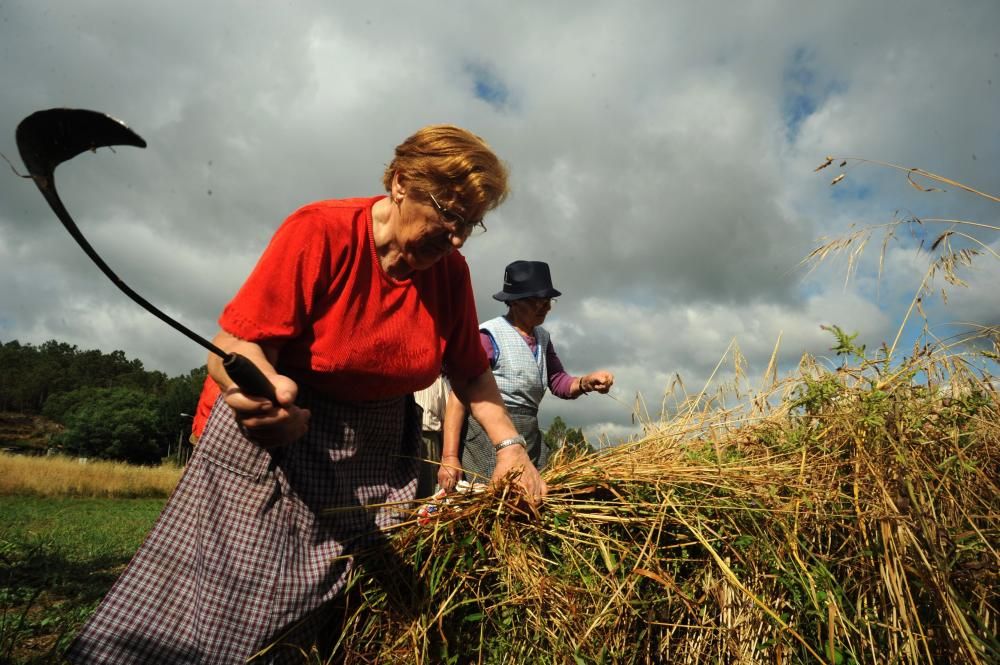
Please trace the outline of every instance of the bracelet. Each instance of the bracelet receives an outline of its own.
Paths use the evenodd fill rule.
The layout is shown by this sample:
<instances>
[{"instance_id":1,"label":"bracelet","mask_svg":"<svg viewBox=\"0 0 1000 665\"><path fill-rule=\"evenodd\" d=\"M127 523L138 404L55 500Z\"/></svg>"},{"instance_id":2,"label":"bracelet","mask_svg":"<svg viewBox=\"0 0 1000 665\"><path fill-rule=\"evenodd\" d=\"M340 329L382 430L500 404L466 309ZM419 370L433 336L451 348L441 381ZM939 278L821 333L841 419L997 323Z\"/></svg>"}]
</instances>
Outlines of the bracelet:
<instances>
[{"instance_id":1,"label":"bracelet","mask_svg":"<svg viewBox=\"0 0 1000 665\"><path fill-rule=\"evenodd\" d=\"M585 378L582 376L580 377L579 378L579 385L581 393L582 394L588 394L589 391L584 388L583 378Z\"/></svg>"},{"instance_id":2,"label":"bracelet","mask_svg":"<svg viewBox=\"0 0 1000 665\"><path fill-rule=\"evenodd\" d=\"M522 435L519 434L514 437L506 439L494 444L494 449L496 453L503 449L515 445L520 445L526 449L526 441Z\"/></svg>"}]
</instances>

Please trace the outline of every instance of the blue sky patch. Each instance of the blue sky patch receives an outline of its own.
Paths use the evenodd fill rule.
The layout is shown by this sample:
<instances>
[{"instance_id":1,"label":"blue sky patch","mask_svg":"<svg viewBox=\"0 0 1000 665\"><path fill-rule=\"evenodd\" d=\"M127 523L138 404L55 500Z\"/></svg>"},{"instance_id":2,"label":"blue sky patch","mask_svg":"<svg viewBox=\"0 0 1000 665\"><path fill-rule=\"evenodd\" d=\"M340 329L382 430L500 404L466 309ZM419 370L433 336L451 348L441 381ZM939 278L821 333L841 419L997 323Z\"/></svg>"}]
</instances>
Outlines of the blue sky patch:
<instances>
[{"instance_id":1,"label":"blue sky patch","mask_svg":"<svg viewBox=\"0 0 1000 665\"><path fill-rule=\"evenodd\" d=\"M797 137L800 126L802 122L816 111L817 105L816 100L805 94L797 94L786 98L784 104L784 116L786 127L786 135L790 141L794 142Z\"/></svg>"},{"instance_id":2,"label":"blue sky patch","mask_svg":"<svg viewBox=\"0 0 1000 665\"><path fill-rule=\"evenodd\" d=\"M817 110L829 96L846 90L846 84L833 80L824 80L815 63L816 58L814 53L808 49L800 46L794 49L783 73L782 90L782 112L788 141L793 142L797 139L802 123Z\"/></svg>"},{"instance_id":3,"label":"blue sky patch","mask_svg":"<svg viewBox=\"0 0 1000 665\"><path fill-rule=\"evenodd\" d=\"M832 198L836 201L864 201L870 199L873 193L872 187L866 184L853 184L845 179L832 188Z\"/></svg>"},{"instance_id":4,"label":"blue sky patch","mask_svg":"<svg viewBox=\"0 0 1000 665\"><path fill-rule=\"evenodd\" d=\"M465 68L466 72L472 77L474 95L498 111L510 108L511 102L510 90L502 79L488 67L480 64L468 63Z\"/></svg>"}]
</instances>

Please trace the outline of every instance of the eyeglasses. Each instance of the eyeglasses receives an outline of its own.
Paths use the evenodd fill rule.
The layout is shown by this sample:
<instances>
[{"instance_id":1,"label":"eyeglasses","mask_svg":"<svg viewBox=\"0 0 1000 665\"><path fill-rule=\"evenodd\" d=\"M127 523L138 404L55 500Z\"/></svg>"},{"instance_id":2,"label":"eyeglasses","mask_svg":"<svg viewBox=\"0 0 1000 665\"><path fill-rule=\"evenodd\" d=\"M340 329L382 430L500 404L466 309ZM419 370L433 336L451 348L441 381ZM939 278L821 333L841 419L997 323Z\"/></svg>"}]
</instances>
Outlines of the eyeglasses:
<instances>
[{"instance_id":1,"label":"eyeglasses","mask_svg":"<svg viewBox=\"0 0 1000 665\"><path fill-rule=\"evenodd\" d=\"M533 297L531 298L525 298L524 301L532 306L536 308L546 305L553 306L557 303L557 298L549 298Z\"/></svg>"},{"instance_id":2,"label":"eyeglasses","mask_svg":"<svg viewBox=\"0 0 1000 665\"><path fill-rule=\"evenodd\" d=\"M487 228L481 219L473 221L466 220L459 214L442 206L433 195L428 193L433 206L443 220L449 227L451 233L463 238L476 235L480 235L486 232Z\"/></svg>"}]
</instances>

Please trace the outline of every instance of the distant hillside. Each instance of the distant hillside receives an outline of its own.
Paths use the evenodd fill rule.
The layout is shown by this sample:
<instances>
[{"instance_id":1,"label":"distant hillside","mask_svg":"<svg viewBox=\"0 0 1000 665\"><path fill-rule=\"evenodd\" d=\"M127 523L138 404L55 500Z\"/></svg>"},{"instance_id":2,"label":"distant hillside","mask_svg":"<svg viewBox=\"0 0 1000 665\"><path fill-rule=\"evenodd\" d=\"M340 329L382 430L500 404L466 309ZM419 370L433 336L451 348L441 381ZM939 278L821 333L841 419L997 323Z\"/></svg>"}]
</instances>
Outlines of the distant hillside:
<instances>
[{"instance_id":1,"label":"distant hillside","mask_svg":"<svg viewBox=\"0 0 1000 665\"><path fill-rule=\"evenodd\" d=\"M141 360L128 358L121 349L106 353L96 349L86 350L52 339L38 345L11 340L0 343L0 450L42 454L58 440L59 447L79 456L112 459L139 464L150 463L167 455L176 441L187 438L206 376L206 369L203 365L179 376L169 377L163 372L146 370Z\"/></svg>"},{"instance_id":2,"label":"distant hillside","mask_svg":"<svg viewBox=\"0 0 1000 665\"><path fill-rule=\"evenodd\" d=\"M53 435L61 432L64 428L56 422L42 416L27 414L7 412L0 412L0 450L11 452L36 453L40 454L45 452Z\"/></svg>"}]
</instances>

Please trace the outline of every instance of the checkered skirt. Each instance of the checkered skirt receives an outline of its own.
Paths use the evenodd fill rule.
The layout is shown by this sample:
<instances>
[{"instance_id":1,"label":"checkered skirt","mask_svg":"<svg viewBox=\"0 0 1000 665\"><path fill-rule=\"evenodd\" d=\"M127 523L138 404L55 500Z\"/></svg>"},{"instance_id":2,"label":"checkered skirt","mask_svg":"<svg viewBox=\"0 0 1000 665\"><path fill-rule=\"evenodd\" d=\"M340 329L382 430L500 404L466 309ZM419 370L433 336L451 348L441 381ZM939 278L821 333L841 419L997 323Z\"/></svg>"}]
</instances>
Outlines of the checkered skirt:
<instances>
[{"instance_id":1,"label":"checkered skirt","mask_svg":"<svg viewBox=\"0 0 1000 665\"><path fill-rule=\"evenodd\" d=\"M303 439L273 456L243 437L228 406L218 400L187 469L146 541L68 650L70 662L118 664L158 663L211 665L242 663L270 645L277 644L253 663L302 663L302 653L293 646L312 644L323 617L322 606L341 591L354 562L350 555L380 539L380 530L400 520L401 509L376 505L413 500L416 489L420 418L411 397L360 403L335 403L303 390L297 403L311 410L310 431Z\"/></svg>"}]
</instances>

